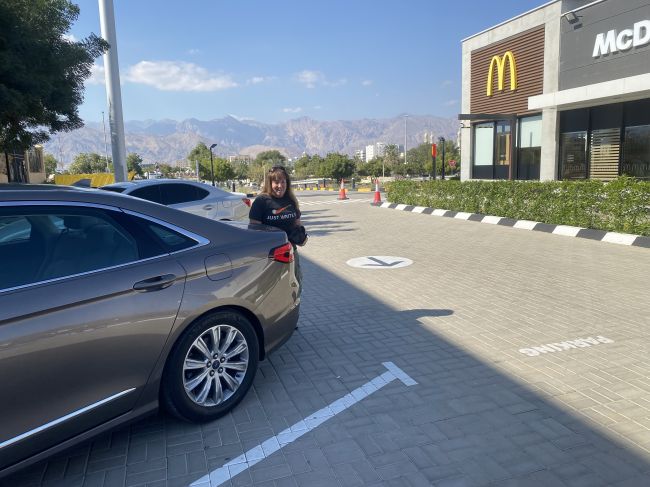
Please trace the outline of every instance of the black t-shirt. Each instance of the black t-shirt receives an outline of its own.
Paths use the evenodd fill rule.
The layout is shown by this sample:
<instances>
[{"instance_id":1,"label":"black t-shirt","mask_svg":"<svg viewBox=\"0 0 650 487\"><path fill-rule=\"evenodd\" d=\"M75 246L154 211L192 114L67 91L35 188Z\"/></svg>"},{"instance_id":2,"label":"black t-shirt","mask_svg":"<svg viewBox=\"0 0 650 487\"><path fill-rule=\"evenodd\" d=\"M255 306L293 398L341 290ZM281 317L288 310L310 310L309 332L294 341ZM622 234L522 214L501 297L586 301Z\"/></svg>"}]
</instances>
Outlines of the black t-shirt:
<instances>
[{"instance_id":1,"label":"black t-shirt","mask_svg":"<svg viewBox=\"0 0 650 487\"><path fill-rule=\"evenodd\" d=\"M288 233L293 228L296 226L296 222L300 217L301 213L295 206L294 202L289 198L285 196L281 198L275 198L265 194L260 194L255 199L251 207L249 214L249 218L259 221L264 224L277 227Z\"/></svg>"}]
</instances>

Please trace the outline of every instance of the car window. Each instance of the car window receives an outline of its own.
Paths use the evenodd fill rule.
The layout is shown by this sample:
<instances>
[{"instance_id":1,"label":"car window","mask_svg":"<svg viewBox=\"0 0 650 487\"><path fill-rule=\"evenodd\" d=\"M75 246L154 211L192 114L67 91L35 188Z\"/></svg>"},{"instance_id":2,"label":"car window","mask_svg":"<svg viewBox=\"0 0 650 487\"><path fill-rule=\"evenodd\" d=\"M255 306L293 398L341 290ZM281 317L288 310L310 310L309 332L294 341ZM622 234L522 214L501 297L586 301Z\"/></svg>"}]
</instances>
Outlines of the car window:
<instances>
[{"instance_id":1,"label":"car window","mask_svg":"<svg viewBox=\"0 0 650 487\"><path fill-rule=\"evenodd\" d=\"M0 235L5 235L0 242L0 289L4 289L111 267L141 259L139 248L135 238L118 223L121 212L92 208L56 206L21 206L0 208L0 222L4 223L0 229Z\"/></svg>"},{"instance_id":2,"label":"car window","mask_svg":"<svg viewBox=\"0 0 650 487\"><path fill-rule=\"evenodd\" d=\"M162 200L163 204L168 205L190 202L200 199L197 192L198 188L195 186L189 184L177 183L172 183L168 184L163 184L159 186L162 194Z\"/></svg>"},{"instance_id":3,"label":"car window","mask_svg":"<svg viewBox=\"0 0 650 487\"><path fill-rule=\"evenodd\" d=\"M150 201L163 204L162 197L160 191L160 185L156 184L154 185L148 185L140 187L129 193L132 197L133 196Z\"/></svg>"},{"instance_id":4,"label":"car window","mask_svg":"<svg viewBox=\"0 0 650 487\"><path fill-rule=\"evenodd\" d=\"M197 242L190 238L161 225L151 222L147 222L148 227L156 236L169 252L173 252L186 249L187 248L195 246Z\"/></svg>"},{"instance_id":5,"label":"car window","mask_svg":"<svg viewBox=\"0 0 650 487\"><path fill-rule=\"evenodd\" d=\"M20 241L29 240L31 232L31 224L25 217L14 217L10 216L0 218L0 243L8 243Z\"/></svg>"},{"instance_id":6,"label":"car window","mask_svg":"<svg viewBox=\"0 0 650 487\"><path fill-rule=\"evenodd\" d=\"M195 189L197 193L197 195L196 199L199 200L206 198L206 197L210 194L208 190L195 186Z\"/></svg>"}]
</instances>

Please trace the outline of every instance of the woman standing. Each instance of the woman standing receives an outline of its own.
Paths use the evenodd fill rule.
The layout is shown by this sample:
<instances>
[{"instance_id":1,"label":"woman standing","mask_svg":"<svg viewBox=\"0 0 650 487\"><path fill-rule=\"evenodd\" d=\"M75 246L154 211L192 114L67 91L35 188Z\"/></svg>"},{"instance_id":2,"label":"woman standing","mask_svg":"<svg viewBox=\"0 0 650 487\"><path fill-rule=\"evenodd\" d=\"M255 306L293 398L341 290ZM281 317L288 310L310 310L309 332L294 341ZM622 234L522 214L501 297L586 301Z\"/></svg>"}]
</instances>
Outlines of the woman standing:
<instances>
[{"instance_id":1,"label":"woman standing","mask_svg":"<svg viewBox=\"0 0 650 487\"><path fill-rule=\"evenodd\" d=\"M264 185L259 195L255 199L248 214L251 223L271 225L284 230L293 246L295 275L299 285L299 291L302 291L302 274L300 269L299 258L296 246L304 246L307 240L307 236L300 220L301 213L297 199L293 193L289 176L284 167L280 166L275 166L270 169L265 178Z\"/></svg>"}]
</instances>

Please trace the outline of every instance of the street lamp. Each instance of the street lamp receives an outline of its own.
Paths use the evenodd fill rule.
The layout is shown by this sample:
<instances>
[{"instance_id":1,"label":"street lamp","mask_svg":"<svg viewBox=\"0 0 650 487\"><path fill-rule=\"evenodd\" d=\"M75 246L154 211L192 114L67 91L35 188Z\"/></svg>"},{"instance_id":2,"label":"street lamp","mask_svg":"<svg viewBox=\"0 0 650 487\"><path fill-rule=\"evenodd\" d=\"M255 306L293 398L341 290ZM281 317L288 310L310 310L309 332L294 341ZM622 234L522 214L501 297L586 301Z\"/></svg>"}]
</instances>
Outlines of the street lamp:
<instances>
[{"instance_id":1,"label":"street lamp","mask_svg":"<svg viewBox=\"0 0 650 487\"><path fill-rule=\"evenodd\" d=\"M408 115L404 115L404 164L406 164L406 119L407 121L409 117Z\"/></svg>"},{"instance_id":2,"label":"street lamp","mask_svg":"<svg viewBox=\"0 0 650 487\"><path fill-rule=\"evenodd\" d=\"M213 156L212 149L218 145L215 143L210 146L210 151L211 171L211 175L212 185L214 188L215 184L214 169L213 160Z\"/></svg>"}]
</instances>

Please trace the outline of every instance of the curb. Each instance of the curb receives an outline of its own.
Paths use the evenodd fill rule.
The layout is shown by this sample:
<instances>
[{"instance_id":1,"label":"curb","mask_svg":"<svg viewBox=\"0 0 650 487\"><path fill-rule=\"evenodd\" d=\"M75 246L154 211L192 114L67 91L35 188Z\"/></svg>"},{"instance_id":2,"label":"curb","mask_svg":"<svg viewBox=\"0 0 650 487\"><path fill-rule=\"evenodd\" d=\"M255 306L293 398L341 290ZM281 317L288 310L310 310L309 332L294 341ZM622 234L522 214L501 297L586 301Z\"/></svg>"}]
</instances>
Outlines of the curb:
<instances>
[{"instance_id":1,"label":"curb","mask_svg":"<svg viewBox=\"0 0 650 487\"><path fill-rule=\"evenodd\" d=\"M393 209L417 213L477 222L510 227L572 237L582 238L616 244L646 248L650 248L650 237L627 234L562 225L556 225L524 220L515 220L509 218L462 212L401 204L384 202L380 204L370 204L382 208Z\"/></svg>"}]
</instances>

